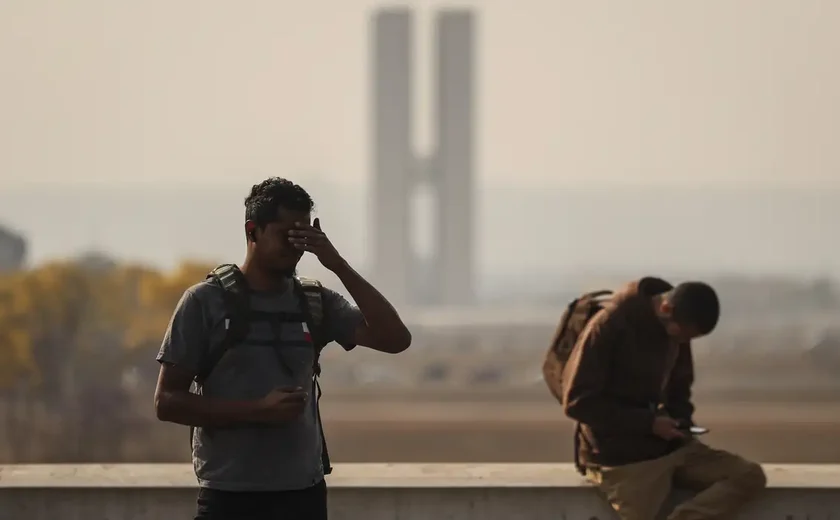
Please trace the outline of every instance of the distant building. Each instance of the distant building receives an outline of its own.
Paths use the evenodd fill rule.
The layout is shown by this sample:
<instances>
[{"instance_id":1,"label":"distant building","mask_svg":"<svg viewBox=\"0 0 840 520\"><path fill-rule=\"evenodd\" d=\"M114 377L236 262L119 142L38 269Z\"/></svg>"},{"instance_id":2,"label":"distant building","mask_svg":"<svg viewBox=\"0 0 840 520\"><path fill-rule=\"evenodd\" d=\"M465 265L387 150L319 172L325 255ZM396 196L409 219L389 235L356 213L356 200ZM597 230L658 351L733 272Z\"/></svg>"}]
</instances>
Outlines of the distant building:
<instances>
[{"instance_id":1,"label":"distant building","mask_svg":"<svg viewBox=\"0 0 840 520\"><path fill-rule=\"evenodd\" d=\"M434 57L436 100L432 115L436 136L433 152L426 156L419 156L412 147L414 119L412 98L416 89L414 67L415 43L413 11L407 8L391 7L376 12L373 21L371 84L374 103L371 121L372 152L373 262L374 281L395 305L437 305L472 306L475 299L474 233L475 165L475 16L470 10L448 9L435 13ZM425 189L431 193L434 203L433 215L424 216L436 230L430 258L424 258L415 249L412 238L413 223L420 218L411 202Z\"/></svg>"},{"instance_id":2,"label":"distant building","mask_svg":"<svg viewBox=\"0 0 840 520\"><path fill-rule=\"evenodd\" d=\"M25 239L21 236L14 233L6 228L0 226L0 272L16 271L24 268L26 258L27 246Z\"/></svg>"}]
</instances>

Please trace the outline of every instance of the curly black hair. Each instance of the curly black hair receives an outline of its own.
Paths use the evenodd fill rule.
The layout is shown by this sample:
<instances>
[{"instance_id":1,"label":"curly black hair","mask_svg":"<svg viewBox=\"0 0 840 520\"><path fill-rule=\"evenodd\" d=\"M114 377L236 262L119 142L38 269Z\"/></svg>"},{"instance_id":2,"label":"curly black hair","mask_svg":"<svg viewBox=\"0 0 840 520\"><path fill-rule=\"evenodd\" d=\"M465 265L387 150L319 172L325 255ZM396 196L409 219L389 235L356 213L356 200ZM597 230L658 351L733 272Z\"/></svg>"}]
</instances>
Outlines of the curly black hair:
<instances>
[{"instance_id":1,"label":"curly black hair","mask_svg":"<svg viewBox=\"0 0 840 520\"><path fill-rule=\"evenodd\" d=\"M276 220L279 207L294 211L311 212L314 208L314 201L305 189L289 180L277 177L272 177L252 186L251 190L244 203L246 209L245 214L246 221L253 221L260 229L264 229L267 224Z\"/></svg>"},{"instance_id":2,"label":"curly black hair","mask_svg":"<svg viewBox=\"0 0 840 520\"><path fill-rule=\"evenodd\" d=\"M706 283L700 282L686 282L678 285L668 297L668 301L673 307L673 318L676 322L696 326L701 334L706 335L716 328L720 315L720 305L718 297L714 289Z\"/></svg>"}]
</instances>

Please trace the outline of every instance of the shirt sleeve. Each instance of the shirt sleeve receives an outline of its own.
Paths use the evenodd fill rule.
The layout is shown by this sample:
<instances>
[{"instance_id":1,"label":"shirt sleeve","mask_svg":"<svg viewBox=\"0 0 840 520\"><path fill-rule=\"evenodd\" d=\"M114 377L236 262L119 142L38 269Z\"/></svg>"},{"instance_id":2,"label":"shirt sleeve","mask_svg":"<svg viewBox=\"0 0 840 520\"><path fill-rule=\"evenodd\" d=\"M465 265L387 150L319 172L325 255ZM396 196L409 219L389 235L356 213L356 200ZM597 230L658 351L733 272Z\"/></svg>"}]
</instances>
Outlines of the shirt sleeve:
<instances>
[{"instance_id":1,"label":"shirt sleeve","mask_svg":"<svg viewBox=\"0 0 840 520\"><path fill-rule=\"evenodd\" d=\"M346 350L352 350L357 345L356 338L356 332L359 326L364 323L364 317L358 307L353 304L340 294L330 289L324 288L322 295L324 310L324 325L327 342L336 341Z\"/></svg>"},{"instance_id":2,"label":"shirt sleeve","mask_svg":"<svg viewBox=\"0 0 840 520\"><path fill-rule=\"evenodd\" d=\"M209 347L209 334L206 324L204 308L191 288L183 294L174 311L167 328L157 358L158 362L176 365L197 374L203 362Z\"/></svg>"}]
</instances>

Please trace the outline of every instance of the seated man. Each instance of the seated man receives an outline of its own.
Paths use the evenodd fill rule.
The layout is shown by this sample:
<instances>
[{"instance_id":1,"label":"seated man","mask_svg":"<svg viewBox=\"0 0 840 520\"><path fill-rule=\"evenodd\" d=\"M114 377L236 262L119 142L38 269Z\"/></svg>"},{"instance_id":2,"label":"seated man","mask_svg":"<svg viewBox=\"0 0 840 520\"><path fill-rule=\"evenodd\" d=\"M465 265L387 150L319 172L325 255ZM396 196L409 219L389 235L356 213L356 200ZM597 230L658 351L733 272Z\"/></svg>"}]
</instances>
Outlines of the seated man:
<instances>
[{"instance_id":1,"label":"seated man","mask_svg":"<svg viewBox=\"0 0 840 520\"><path fill-rule=\"evenodd\" d=\"M569 417L579 422L579 461L586 469L587 478L597 485L623 520L654 520L675 483L699 491L695 497L679 505L669 516L669 520L728 519L766 487L766 478L760 465L724 451L713 449L694 438L689 431L694 410L691 400L693 365L690 340L711 333L716 326L720 313L717 295L709 285L698 282L683 283L675 288L660 278L644 278L625 287L588 323L576 343L566 366L562 389L564 410Z\"/></svg>"}]
</instances>

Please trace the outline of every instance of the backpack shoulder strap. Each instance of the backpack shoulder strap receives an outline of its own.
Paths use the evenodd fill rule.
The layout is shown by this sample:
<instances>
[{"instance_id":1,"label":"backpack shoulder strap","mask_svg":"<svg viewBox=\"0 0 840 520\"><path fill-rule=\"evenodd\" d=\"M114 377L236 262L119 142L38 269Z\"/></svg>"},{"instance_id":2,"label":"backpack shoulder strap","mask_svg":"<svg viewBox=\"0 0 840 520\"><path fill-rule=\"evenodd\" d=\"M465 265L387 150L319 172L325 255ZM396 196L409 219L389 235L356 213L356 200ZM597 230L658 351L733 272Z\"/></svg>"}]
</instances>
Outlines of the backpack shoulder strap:
<instances>
[{"instance_id":1,"label":"backpack shoulder strap","mask_svg":"<svg viewBox=\"0 0 840 520\"><path fill-rule=\"evenodd\" d=\"M610 296L614 294L612 290L608 290L600 290L587 293L582 296L582 298L593 299L601 299L607 296Z\"/></svg>"},{"instance_id":2,"label":"backpack shoulder strap","mask_svg":"<svg viewBox=\"0 0 840 520\"><path fill-rule=\"evenodd\" d=\"M208 355L195 378L197 392L201 393L201 387L228 350L243 340L248 333L248 313L250 309L248 288L243 275L237 266L233 264L222 264L213 269L205 278L220 287L223 291L223 299L225 307L225 322L226 334L222 341ZM190 426L190 444L192 448L196 428Z\"/></svg>"},{"instance_id":3,"label":"backpack shoulder strap","mask_svg":"<svg viewBox=\"0 0 840 520\"><path fill-rule=\"evenodd\" d=\"M314 373L313 384L316 396L316 418L321 438L321 461L324 474L328 475L332 473L332 466L324 433L320 410L320 404L321 390L319 382L321 371L319 358L321 351L325 345L323 340L322 327L324 318L323 299L323 285L316 279L304 277L295 277L295 289L302 295L301 302L307 315L315 349Z\"/></svg>"},{"instance_id":4,"label":"backpack shoulder strap","mask_svg":"<svg viewBox=\"0 0 840 520\"><path fill-rule=\"evenodd\" d=\"M302 277L294 277L295 289L298 293L304 313L309 317L307 321L316 346L317 354L320 354L320 351L326 344L323 333L324 314L323 295L323 284L317 279Z\"/></svg>"},{"instance_id":5,"label":"backpack shoulder strap","mask_svg":"<svg viewBox=\"0 0 840 520\"><path fill-rule=\"evenodd\" d=\"M243 292L246 287L243 275L236 264L221 264L212 270L206 277L207 280L211 280L216 282L227 292Z\"/></svg>"},{"instance_id":6,"label":"backpack shoulder strap","mask_svg":"<svg viewBox=\"0 0 840 520\"><path fill-rule=\"evenodd\" d=\"M319 280L305 277L297 277L296 279L300 286L306 301L307 309L315 327L320 327L323 322L323 285Z\"/></svg>"},{"instance_id":7,"label":"backpack shoulder strap","mask_svg":"<svg viewBox=\"0 0 840 520\"><path fill-rule=\"evenodd\" d=\"M250 309L248 288L243 275L237 266L233 264L222 264L209 273L206 278L222 288L225 308L225 321L226 335L217 347L210 352L199 373L196 377L196 382L200 385L209 377L215 367L228 350L243 340L248 330L248 313Z\"/></svg>"},{"instance_id":8,"label":"backpack shoulder strap","mask_svg":"<svg viewBox=\"0 0 840 520\"><path fill-rule=\"evenodd\" d=\"M582 327L595 315L590 313L596 308L600 308L604 306L609 297L613 295L613 291L607 290L601 290L583 294L569 303L558 324L552 344L552 350L557 350L564 339L572 321L576 319L579 330L574 331L576 334L582 332ZM571 349L572 345L568 345L566 348Z\"/></svg>"}]
</instances>

